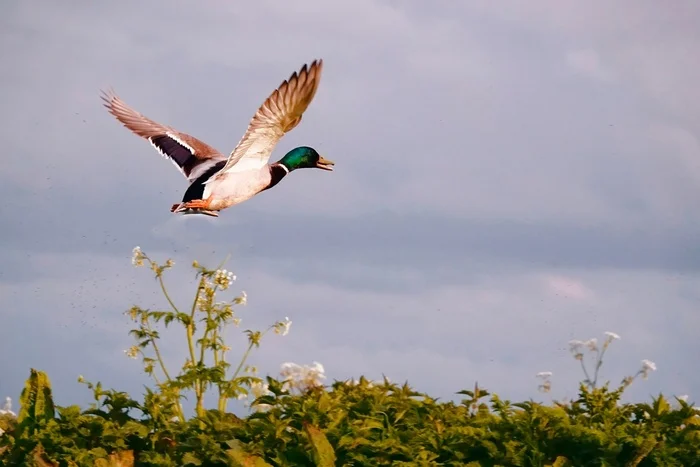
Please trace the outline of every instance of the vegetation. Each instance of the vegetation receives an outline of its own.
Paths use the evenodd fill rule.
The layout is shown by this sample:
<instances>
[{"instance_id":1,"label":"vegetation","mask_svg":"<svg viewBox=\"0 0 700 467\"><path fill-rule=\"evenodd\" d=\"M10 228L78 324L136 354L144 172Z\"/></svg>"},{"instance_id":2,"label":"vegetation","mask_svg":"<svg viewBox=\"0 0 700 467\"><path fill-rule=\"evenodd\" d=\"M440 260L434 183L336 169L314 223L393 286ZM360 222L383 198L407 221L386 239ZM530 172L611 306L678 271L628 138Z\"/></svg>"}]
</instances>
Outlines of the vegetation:
<instances>
[{"instance_id":1,"label":"vegetation","mask_svg":"<svg viewBox=\"0 0 700 467\"><path fill-rule=\"evenodd\" d=\"M236 277L222 269L206 269L194 262L198 283L194 299L185 310L170 299L163 277L174 262L159 265L137 248L133 260L135 266L150 265L170 307L166 310L148 310L133 306L128 312L136 326L131 332L137 343L125 352L129 357L141 359L154 384L139 402L127 394L79 379L92 391L96 402L89 408L55 406L48 375L32 368L21 397L19 414L15 417L9 406L0 413L0 465L55 466L380 466L385 465L408 466L700 466L700 418L698 410L681 397L671 402L661 394L649 403L621 403L622 393L639 377L645 378L656 368L653 362L643 360L641 369L615 387L597 382L605 353L618 336L610 331L601 345L594 339L571 342L571 351L585 373L576 400L545 405L531 401L512 403L478 387L460 392L462 402L440 401L388 380L373 382L363 378L324 385L324 369L318 362L307 367L285 362L279 378L258 378L256 370L245 365L248 357L270 330L282 336L290 330L291 320L279 321L263 331L246 330L248 347L234 368L228 361L229 348L224 340L226 326L241 324L234 309L246 303L245 293L225 302L216 302L216 294L228 289ZM181 327L189 355L176 374L167 367L159 346L160 332L174 323ZM225 411L231 399L249 399L252 413L243 419ZM196 403L193 415L187 418L180 401L191 394ZM218 395L216 408L205 408L203 395L212 390ZM540 391L551 391L551 372L542 372ZM586 366L586 352L594 358L591 370Z\"/></svg>"}]
</instances>

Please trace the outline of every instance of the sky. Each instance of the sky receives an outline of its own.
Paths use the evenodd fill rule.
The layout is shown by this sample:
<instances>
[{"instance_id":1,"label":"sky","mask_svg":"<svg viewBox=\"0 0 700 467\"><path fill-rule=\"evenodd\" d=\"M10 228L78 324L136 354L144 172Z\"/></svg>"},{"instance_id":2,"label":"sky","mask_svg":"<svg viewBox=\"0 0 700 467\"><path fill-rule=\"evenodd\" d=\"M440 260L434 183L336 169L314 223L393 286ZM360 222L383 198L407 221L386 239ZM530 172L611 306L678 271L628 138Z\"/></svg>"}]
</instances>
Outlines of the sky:
<instances>
[{"instance_id":1,"label":"sky","mask_svg":"<svg viewBox=\"0 0 700 467\"><path fill-rule=\"evenodd\" d=\"M627 400L646 400L660 392L700 402L700 374L695 363L700 352L700 216L700 62L700 3L679 0L673 9L652 1L588 1L432 2L375 0L272 2L119 1L107 4L29 0L0 4L0 130L5 164L0 172L0 311L0 396L17 399L31 367L48 372L58 405L89 404L92 394L77 382L78 375L139 396L148 382L138 362L125 357L131 325L123 313L133 305L156 308L166 305L150 272L130 265L135 245L160 262L172 257L176 265L166 278L177 303L190 303L196 286L192 260L214 267L230 253L228 266L238 277L225 299L245 290L249 302L238 310L243 323L226 334L234 357L244 349L244 329L260 329L287 316L294 322L288 336L268 335L249 360L264 374L277 375L282 362L323 363L329 382L356 377L390 378L447 400L475 383L505 398L547 400L575 397L583 373L567 348L569 340L620 334L607 351L600 377L615 384L640 368L642 358L654 361L659 370L628 388ZM317 57L324 60L323 80L300 125L281 140L271 158L274 162L295 146L310 145L336 164L334 172L300 169L254 199L221 212L220 218L172 215L169 210L183 195L187 181L145 141L127 131L102 107L99 91L112 87L127 103L150 118L197 137L227 155L239 141L258 106L290 74ZM163 344L166 360L174 367L185 357L183 332L167 330ZM553 371L551 393L539 393L536 372Z\"/></svg>"}]
</instances>

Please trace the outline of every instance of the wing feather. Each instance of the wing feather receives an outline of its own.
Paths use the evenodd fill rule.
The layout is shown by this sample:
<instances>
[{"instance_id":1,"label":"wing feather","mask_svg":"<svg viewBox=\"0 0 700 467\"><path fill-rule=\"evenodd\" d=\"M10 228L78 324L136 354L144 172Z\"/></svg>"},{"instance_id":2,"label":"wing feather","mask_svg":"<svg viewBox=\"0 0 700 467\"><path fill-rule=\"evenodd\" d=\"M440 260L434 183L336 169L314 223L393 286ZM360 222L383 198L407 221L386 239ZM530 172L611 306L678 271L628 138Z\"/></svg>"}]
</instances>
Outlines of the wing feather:
<instances>
[{"instance_id":1,"label":"wing feather","mask_svg":"<svg viewBox=\"0 0 700 467\"><path fill-rule=\"evenodd\" d=\"M211 146L192 136L165 125L156 122L138 112L129 106L111 90L107 92L103 91L101 97L105 106L112 115L127 128L137 135L148 140L159 153L173 162L183 175L191 181L215 162L225 160L225 156Z\"/></svg>"},{"instance_id":2,"label":"wing feather","mask_svg":"<svg viewBox=\"0 0 700 467\"><path fill-rule=\"evenodd\" d=\"M219 173L230 172L237 172L259 168L267 164L275 146L284 135L293 129L301 122L303 114L313 99L320 82L323 60L314 60L308 67L305 63L299 72L295 72L278 86L259 108L250 122L245 134L231 153L226 164Z\"/></svg>"}]
</instances>

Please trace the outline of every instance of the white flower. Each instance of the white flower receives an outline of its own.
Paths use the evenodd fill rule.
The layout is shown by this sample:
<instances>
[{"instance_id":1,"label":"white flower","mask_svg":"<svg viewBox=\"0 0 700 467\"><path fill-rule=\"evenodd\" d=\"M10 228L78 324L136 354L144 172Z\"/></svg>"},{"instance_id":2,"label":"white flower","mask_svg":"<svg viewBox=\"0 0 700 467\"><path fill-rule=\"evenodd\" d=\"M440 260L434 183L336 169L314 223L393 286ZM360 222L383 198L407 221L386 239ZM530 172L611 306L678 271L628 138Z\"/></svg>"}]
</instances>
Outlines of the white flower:
<instances>
[{"instance_id":1,"label":"white flower","mask_svg":"<svg viewBox=\"0 0 700 467\"><path fill-rule=\"evenodd\" d=\"M298 389L302 392L310 388L323 385L323 380L326 379L323 365L317 362L313 362L310 366L305 365L303 366L293 363L288 362L281 365L280 375L286 380L283 386L284 390Z\"/></svg>"},{"instance_id":2,"label":"white flower","mask_svg":"<svg viewBox=\"0 0 700 467\"><path fill-rule=\"evenodd\" d=\"M546 393L551 391L552 384L549 378L554 374L550 371L544 371L536 374L536 378L537 377L543 380L542 384L538 385L538 390Z\"/></svg>"},{"instance_id":3,"label":"white flower","mask_svg":"<svg viewBox=\"0 0 700 467\"><path fill-rule=\"evenodd\" d=\"M689 397L687 394L676 397L683 402L687 402L687 401Z\"/></svg>"},{"instance_id":4,"label":"white flower","mask_svg":"<svg viewBox=\"0 0 700 467\"><path fill-rule=\"evenodd\" d=\"M283 321L276 323L275 328L275 333L277 334L281 334L282 336L286 336L289 332L292 322L288 317L285 317L285 321Z\"/></svg>"},{"instance_id":5,"label":"white flower","mask_svg":"<svg viewBox=\"0 0 700 467\"><path fill-rule=\"evenodd\" d=\"M243 305L243 306L247 304L247 295L245 291L242 291L240 296L235 298L234 301L235 304Z\"/></svg>"},{"instance_id":6,"label":"white flower","mask_svg":"<svg viewBox=\"0 0 700 467\"><path fill-rule=\"evenodd\" d=\"M135 345L124 351L127 357L134 359L138 359L139 350L138 346Z\"/></svg>"},{"instance_id":7,"label":"white flower","mask_svg":"<svg viewBox=\"0 0 700 467\"><path fill-rule=\"evenodd\" d=\"M648 379L648 373L651 371L656 371L657 368L655 363L649 360L644 359L641 363L642 363L642 368L640 371L644 380Z\"/></svg>"},{"instance_id":8,"label":"white flower","mask_svg":"<svg viewBox=\"0 0 700 467\"><path fill-rule=\"evenodd\" d=\"M232 282L236 280L236 276L231 272L225 269L221 270L217 270L214 275L214 283L219 286L222 290L226 290L230 286Z\"/></svg>"},{"instance_id":9,"label":"white flower","mask_svg":"<svg viewBox=\"0 0 700 467\"><path fill-rule=\"evenodd\" d=\"M655 363L649 360L645 359L643 361L642 359L643 370L648 371L656 371L657 368Z\"/></svg>"},{"instance_id":10,"label":"white flower","mask_svg":"<svg viewBox=\"0 0 700 467\"><path fill-rule=\"evenodd\" d=\"M132 251L132 265L136 267L138 267L143 266L144 262L145 255L142 252L141 248L137 245Z\"/></svg>"},{"instance_id":11,"label":"white flower","mask_svg":"<svg viewBox=\"0 0 700 467\"><path fill-rule=\"evenodd\" d=\"M0 409L0 415L10 415L16 418L16 414L12 411L12 401L10 397L6 397L5 402L2 409Z\"/></svg>"},{"instance_id":12,"label":"white flower","mask_svg":"<svg viewBox=\"0 0 700 467\"><path fill-rule=\"evenodd\" d=\"M583 345L584 345L584 342L579 340L571 340L570 342L569 340L569 345L570 351L574 353L578 353Z\"/></svg>"},{"instance_id":13,"label":"white flower","mask_svg":"<svg viewBox=\"0 0 700 467\"><path fill-rule=\"evenodd\" d=\"M251 391L255 399L266 395L270 395L274 394L269 390L269 384L262 382L254 382L250 384Z\"/></svg>"},{"instance_id":14,"label":"white flower","mask_svg":"<svg viewBox=\"0 0 700 467\"><path fill-rule=\"evenodd\" d=\"M591 351L598 351L597 338L592 338L583 343Z\"/></svg>"},{"instance_id":15,"label":"white flower","mask_svg":"<svg viewBox=\"0 0 700 467\"><path fill-rule=\"evenodd\" d=\"M617 334L613 332L607 331L604 333L609 339L610 340L614 340L622 338Z\"/></svg>"}]
</instances>

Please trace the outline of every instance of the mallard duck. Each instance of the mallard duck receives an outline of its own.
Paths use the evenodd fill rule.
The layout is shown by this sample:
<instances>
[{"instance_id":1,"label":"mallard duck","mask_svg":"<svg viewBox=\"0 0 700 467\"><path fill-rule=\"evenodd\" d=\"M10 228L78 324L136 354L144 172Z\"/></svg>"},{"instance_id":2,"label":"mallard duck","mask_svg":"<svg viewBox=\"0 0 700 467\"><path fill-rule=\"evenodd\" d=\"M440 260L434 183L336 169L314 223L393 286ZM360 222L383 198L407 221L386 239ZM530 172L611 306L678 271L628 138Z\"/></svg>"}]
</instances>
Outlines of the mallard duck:
<instances>
[{"instance_id":1,"label":"mallard duck","mask_svg":"<svg viewBox=\"0 0 700 467\"><path fill-rule=\"evenodd\" d=\"M218 217L219 211L247 200L261 192L273 187L292 171L304 168L315 168L332 171L333 162L324 158L313 148L306 146L297 147L286 153L284 157L275 163L268 164L272 151L281 138L299 124L319 85L323 60L314 60L310 66L305 65L279 85L258 109L250 122L246 132L228 157L195 137L158 123L133 110L112 91L101 93L105 106L114 117L135 134L148 140L161 155L172 161L190 183L181 202L171 206L171 213L200 214Z\"/></svg>"}]
</instances>

